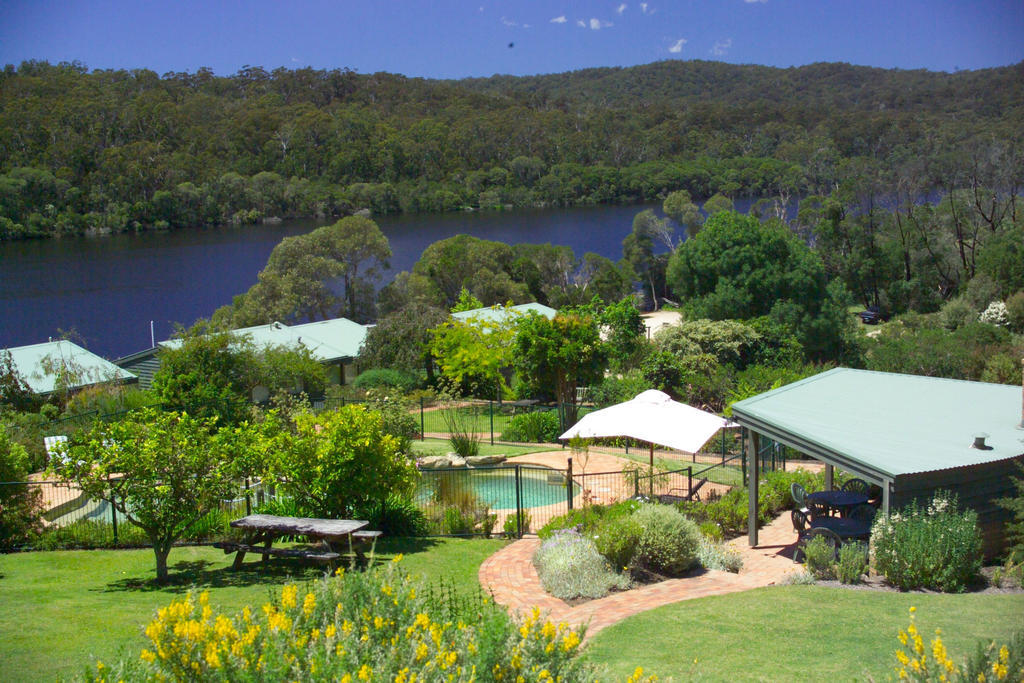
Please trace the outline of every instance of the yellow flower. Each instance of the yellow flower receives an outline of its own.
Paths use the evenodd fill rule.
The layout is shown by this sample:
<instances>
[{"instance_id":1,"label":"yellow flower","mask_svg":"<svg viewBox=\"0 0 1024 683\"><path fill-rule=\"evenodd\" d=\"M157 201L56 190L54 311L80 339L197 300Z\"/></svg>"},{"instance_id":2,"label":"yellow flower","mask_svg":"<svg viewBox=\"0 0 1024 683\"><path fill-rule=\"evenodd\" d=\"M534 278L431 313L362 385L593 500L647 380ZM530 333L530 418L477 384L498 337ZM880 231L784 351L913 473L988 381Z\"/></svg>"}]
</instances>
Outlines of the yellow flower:
<instances>
[{"instance_id":1,"label":"yellow flower","mask_svg":"<svg viewBox=\"0 0 1024 683\"><path fill-rule=\"evenodd\" d=\"M298 587L294 584L289 584L282 589L281 602L282 607L287 609L294 608L297 604L297 595Z\"/></svg>"},{"instance_id":2,"label":"yellow flower","mask_svg":"<svg viewBox=\"0 0 1024 683\"><path fill-rule=\"evenodd\" d=\"M358 672L358 679L366 681L371 680L372 670L368 665L364 664Z\"/></svg>"},{"instance_id":3,"label":"yellow flower","mask_svg":"<svg viewBox=\"0 0 1024 683\"><path fill-rule=\"evenodd\" d=\"M140 654L140 659L148 663L154 663L156 659L156 654L147 649L143 649Z\"/></svg>"},{"instance_id":4,"label":"yellow flower","mask_svg":"<svg viewBox=\"0 0 1024 683\"><path fill-rule=\"evenodd\" d=\"M331 624L326 627L325 632L325 636L328 638L333 638L336 634L337 630L335 624Z\"/></svg>"},{"instance_id":5,"label":"yellow flower","mask_svg":"<svg viewBox=\"0 0 1024 683\"><path fill-rule=\"evenodd\" d=\"M307 592L303 602L303 613L307 618L311 616L316 606L316 598L313 592Z\"/></svg>"}]
</instances>

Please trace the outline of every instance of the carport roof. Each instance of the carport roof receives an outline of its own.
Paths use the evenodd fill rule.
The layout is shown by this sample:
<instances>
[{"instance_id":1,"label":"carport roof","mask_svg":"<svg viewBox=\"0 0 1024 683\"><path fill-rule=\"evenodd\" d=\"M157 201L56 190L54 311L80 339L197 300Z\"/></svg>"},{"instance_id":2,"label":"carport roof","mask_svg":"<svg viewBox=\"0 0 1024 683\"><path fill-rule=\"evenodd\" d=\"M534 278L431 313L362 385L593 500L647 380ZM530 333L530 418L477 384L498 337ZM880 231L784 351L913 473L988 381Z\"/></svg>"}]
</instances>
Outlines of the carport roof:
<instances>
[{"instance_id":1,"label":"carport roof","mask_svg":"<svg viewBox=\"0 0 1024 683\"><path fill-rule=\"evenodd\" d=\"M1024 431L1021 427L1022 387L841 368L837 368L733 404L734 419L743 426L794 447L811 456L890 479L902 475L968 466L1016 457L1024 454ZM971 447L978 434L987 434L988 451Z\"/></svg>"}]
</instances>

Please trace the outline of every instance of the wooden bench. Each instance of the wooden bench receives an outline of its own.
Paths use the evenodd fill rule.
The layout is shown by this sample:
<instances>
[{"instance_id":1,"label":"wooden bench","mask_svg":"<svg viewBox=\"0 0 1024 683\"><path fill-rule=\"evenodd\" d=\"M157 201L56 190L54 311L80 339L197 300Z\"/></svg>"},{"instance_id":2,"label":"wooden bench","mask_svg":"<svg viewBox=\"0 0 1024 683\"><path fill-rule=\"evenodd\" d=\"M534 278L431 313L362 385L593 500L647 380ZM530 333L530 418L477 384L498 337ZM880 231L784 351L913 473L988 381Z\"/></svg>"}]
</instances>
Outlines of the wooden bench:
<instances>
[{"instance_id":1,"label":"wooden bench","mask_svg":"<svg viewBox=\"0 0 1024 683\"><path fill-rule=\"evenodd\" d=\"M246 552L262 554L264 562L270 555L285 557L298 558L331 563L335 562L340 558L340 554L336 552L318 549L277 548L265 546L259 546L233 542L218 542L211 544L215 547L223 549L224 554L237 553L232 568L240 568Z\"/></svg>"}]
</instances>

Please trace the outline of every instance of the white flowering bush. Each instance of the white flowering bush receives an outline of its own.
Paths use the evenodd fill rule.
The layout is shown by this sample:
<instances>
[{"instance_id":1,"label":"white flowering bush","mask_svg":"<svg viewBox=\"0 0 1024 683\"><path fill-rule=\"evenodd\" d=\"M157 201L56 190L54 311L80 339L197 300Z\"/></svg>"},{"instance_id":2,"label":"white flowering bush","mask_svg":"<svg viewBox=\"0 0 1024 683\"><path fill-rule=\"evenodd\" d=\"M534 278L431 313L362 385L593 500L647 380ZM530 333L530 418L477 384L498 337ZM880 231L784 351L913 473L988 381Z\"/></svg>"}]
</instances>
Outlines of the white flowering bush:
<instances>
[{"instance_id":1,"label":"white flowering bush","mask_svg":"<svg viewBox=\"0 0 1024 683\"><path fill-rule=\"evenodd\" d=\"M629 578L614 571L608 562L598 551L593 541L572 530L558 530L538 548L534 556L534 563L544 589L553 596L565 600L577 598L601 598L614 589L626 590L630 587Z\"/></svg>"},{"instance_id":2,"label":"white flowering bush","mask_svg":"<svg viewBox=\"0 0 1024 683\"><path fill-rule=\"evenodd\" d=\"M874 568L902 591L922 588L947 592L962 592L979 574L982 562L982 539L977 524L977 513L972 510L958 511L956 498L939 491L925 509L914 503L900 511L887 515L878 515L872 528L870 550Z\"/></svg>"},{"instance_id":3,"label":"white flowering bush","mask_svg":"<svg viewBox=\"0 0 1024 683\"><path fill-rule=\"evenodd\" d=\"M698 549L698 560L705 569L726 571L737 573L742 568L743 562L741 553L733 546L702 536Z\"/></svg>"},{"instance_id":4,"label":"white flowering bush","mask_svg":"<svg viewBox=\"0 0 1024 683\"><path fill-rule=\"evenodd\" d=\"M979 316L979 322L1000 326L1008 326L1010 321L1008 309L1003 301L993 301L988 306Z\"/></svg>"}]
</instances>

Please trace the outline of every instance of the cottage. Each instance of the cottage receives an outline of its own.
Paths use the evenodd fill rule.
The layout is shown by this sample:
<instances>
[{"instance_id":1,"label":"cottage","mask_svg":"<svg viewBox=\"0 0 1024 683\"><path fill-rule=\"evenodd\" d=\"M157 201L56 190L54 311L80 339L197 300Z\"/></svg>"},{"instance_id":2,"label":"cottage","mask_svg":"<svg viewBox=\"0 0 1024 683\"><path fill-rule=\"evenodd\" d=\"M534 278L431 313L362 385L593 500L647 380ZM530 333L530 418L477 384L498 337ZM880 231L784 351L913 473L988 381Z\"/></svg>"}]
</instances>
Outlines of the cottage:
<instances>
[{"instance_id":1,"label":"cottage","mask_svg":"<svg viewBox=\"0 0 1024 683\"><path fill-rule=\"evenodd\" d=\"M90 386L107 383L130 384L138 381L136 375L67 340L58 340L31 345L8 348L14 369L32 391L44 397L59 392L74 392Z\"/></svg>"}]
</instances>

